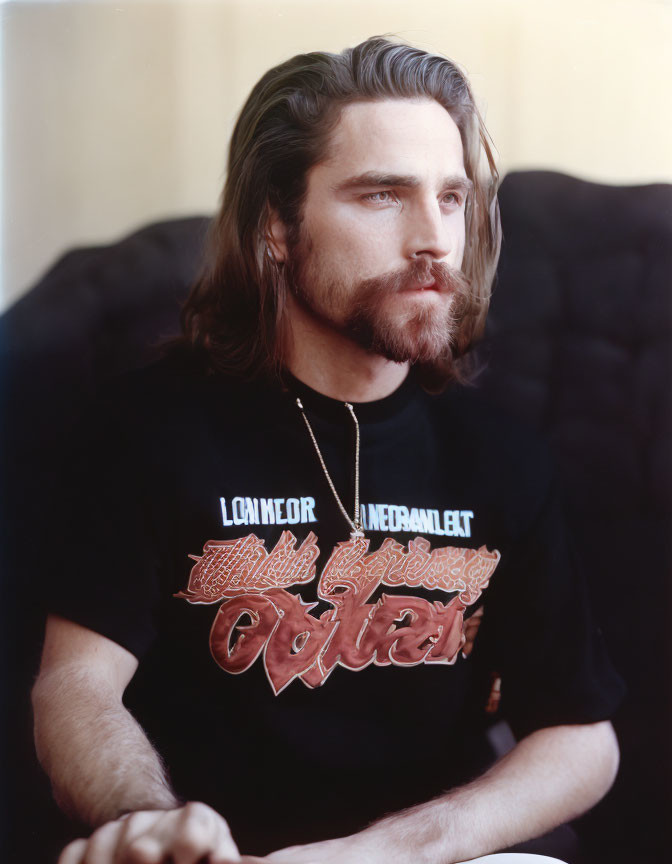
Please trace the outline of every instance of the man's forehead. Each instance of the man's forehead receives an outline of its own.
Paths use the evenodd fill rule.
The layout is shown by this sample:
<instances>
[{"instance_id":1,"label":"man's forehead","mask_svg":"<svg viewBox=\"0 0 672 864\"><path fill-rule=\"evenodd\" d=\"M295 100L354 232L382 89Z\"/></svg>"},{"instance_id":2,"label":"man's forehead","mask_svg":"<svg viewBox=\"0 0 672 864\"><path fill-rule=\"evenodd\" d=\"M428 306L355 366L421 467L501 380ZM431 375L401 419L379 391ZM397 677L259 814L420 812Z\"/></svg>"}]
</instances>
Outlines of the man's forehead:
<instances>
[{"instance_id":1,"label":"man's forehead","mask_svg":"<svg viewBox=\"0 0 672 864\"><path fill-rule=\"evenodd\" d=\"M353 103L344 107L330 137L325 158L320 164L334 173L355 176L367 174L414 175L420 169L425 173L454 176L464 173L462 144L459 129L446 109L431 98L398 98Z\"/></svg>"}]
</instances>

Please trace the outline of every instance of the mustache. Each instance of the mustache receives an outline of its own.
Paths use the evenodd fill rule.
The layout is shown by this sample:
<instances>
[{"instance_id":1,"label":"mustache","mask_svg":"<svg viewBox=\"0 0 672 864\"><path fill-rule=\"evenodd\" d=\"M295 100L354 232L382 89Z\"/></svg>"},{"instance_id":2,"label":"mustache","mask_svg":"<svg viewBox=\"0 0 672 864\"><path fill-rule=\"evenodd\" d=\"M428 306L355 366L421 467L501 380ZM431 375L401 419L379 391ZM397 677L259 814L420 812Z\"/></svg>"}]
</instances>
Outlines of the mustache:
<instances>
[{"instance_id":1,"label":"mustache","mask_svg":"<svg viewBox=\"0 0 672 864\"><path fill-rule=\"evenodd\" d=\"M394 292L399 292L416 288L420 285L434 283L433 289L443 293L453 293L461 297L467 296L469 289L469 281L461 271L442 262L430 262L425 259L418 259L413 261L406 267L375 277L362 281L361 286L363 296L372 297Z\"/></svg>"}]
</instances>

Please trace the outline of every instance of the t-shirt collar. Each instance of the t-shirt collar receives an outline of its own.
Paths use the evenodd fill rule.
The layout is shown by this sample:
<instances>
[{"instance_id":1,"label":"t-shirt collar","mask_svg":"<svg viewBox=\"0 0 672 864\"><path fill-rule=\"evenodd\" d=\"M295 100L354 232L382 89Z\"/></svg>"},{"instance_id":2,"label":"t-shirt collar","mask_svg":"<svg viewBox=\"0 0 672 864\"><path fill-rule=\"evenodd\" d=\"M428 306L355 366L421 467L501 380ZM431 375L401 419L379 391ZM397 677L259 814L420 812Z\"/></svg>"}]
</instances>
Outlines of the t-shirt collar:
<instances>
[{"instance_id":1,"label":"t-shirt collar","mask_svg":"<svg viewBox=\"0 0 672 864\"><path fill-rule=\"evenodd\" d=\"M365 402L350 402L359 421L363 423L373 423L386 420L402 412L419 392L420 388L414 374L411 370L402 383L394 391L384 398ZM282 378L289 395L300 398L305 408L315 415L331 421L342 421L344 414L344 400L333 399L313 389L285 369Z\"/></svg>"}]
</instances>

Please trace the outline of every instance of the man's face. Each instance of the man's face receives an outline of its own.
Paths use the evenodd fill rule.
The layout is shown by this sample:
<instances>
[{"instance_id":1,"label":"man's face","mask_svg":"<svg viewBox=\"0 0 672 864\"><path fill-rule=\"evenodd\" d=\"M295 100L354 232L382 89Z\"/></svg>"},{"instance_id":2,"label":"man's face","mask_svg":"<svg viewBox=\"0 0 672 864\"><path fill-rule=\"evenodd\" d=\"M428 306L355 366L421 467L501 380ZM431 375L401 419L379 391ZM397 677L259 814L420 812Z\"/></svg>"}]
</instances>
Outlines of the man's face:
<instances>
[{"instance_id":1,"label":"man's face","mask_svg":"<svg viewBox=\"0 0 672 864\"><path fill-rule=\"evenodd\" d=\"M398 362L413 360L429 361L445 355L463 310L467 287L459 271L465 246L465 201L471 185L466 176L460 134L450 115L434 100L389 99L384 101L355 103L345 108L331 137L327 159L309 171L300 238L286 253L294 297L305 313L371 351Z\"/></svg>"}]
</instances>

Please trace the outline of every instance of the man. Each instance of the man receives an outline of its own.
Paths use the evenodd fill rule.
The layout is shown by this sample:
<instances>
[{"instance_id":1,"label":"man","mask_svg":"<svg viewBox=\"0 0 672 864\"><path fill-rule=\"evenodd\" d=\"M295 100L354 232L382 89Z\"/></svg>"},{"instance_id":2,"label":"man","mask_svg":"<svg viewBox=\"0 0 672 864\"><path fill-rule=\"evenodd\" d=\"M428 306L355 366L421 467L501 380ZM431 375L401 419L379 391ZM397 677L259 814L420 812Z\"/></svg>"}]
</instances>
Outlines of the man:
<instances>
[{"instance_id":1,"label":"man","mask_svg":"<svg viewBox=\"0 0 672 864\"><path fill-rule=\"evenodd\" d=\"M60 864L174 860L178 864L255 860L250 853L276 862L454 862L508 847L576 817L600 799L614 779L619 754L608 719L622 693L589 618L546 460L538 447L465 388L467 350L482 329L499 247L495 168L466 79L449 60L380 38L341 53L298 56L267 73L256 85L234 129L221 211L213 224L211 254L183 312L184 338L163 361L111 387L92 407L66 472L73 489L70 523L59 524L52 545L63 550L47 590L49 611L41 672L34 691L37 749L61 807L98 830L64 850ZM484 773L478 745L488 721L506 717L520 740L512 751Z\"/></svg>"}]
</instances>

